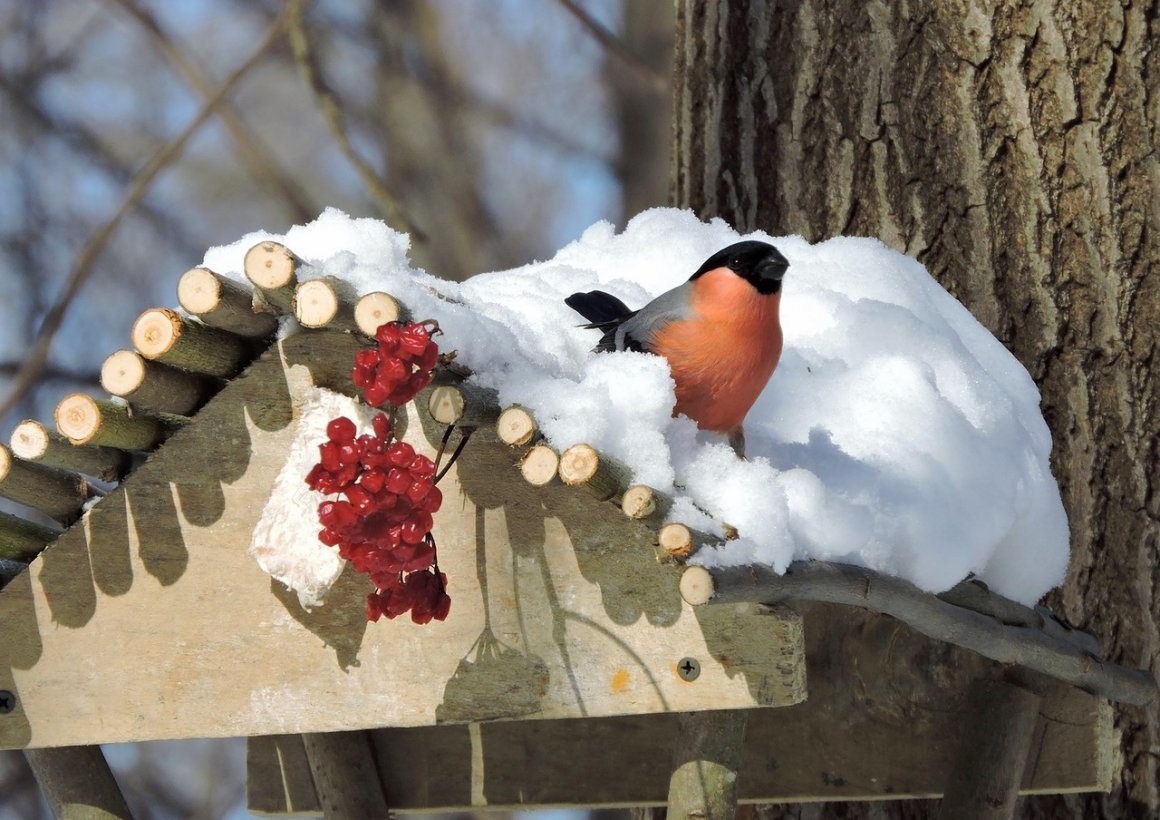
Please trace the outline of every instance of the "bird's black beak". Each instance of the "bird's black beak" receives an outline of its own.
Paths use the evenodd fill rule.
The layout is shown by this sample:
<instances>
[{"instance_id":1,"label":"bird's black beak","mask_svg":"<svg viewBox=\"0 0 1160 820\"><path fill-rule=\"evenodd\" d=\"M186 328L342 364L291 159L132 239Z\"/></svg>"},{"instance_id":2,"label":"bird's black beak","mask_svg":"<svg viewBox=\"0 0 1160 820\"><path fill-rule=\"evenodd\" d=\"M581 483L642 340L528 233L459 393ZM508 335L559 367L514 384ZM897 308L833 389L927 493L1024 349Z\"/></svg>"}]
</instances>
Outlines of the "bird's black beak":
<instances>
[{"instance_id":1,"label":"bird's black beak","mask_svg":"<svg viewBox=\"0 0 1160 820\"><path fill-rule=\"evenodd\" d=\"M759 262L756 268L756 273L758 280L780 283L789 266L788 262L782 254L774 248L771 248L769 253Z\"/></svg>"}]
</instances>

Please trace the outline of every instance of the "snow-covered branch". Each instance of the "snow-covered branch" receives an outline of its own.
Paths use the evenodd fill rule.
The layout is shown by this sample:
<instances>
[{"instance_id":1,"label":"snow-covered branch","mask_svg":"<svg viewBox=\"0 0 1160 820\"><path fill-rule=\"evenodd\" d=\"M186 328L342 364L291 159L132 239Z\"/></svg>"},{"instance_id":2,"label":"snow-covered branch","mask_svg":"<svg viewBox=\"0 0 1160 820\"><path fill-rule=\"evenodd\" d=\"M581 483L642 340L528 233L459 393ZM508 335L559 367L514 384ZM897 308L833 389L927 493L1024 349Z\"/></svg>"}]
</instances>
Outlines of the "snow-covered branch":
<instances>
[{"instance_id":1,"label":"snow-covered branch","mask_svg":"<svg viewBox=\"0 0 1160 820\"><path fill-rule=\"evenodd\" d=\"M1022 666L1076 686L1098 696L1135 705L1146 704L1157 696L1157 682L1149 672L1127 668L1104 660L1094 654L1092 637L1071 629L1053 617L992 594L982 586L969 581L940 596L925 592L906 581L859 567L821 562L793 562L783 576L761 565L709 570L695 565L687 568L681 580L681 593L690 604L745 602L771 604L792 601L815 601L856 606L895 617L928 637L961 646L998 662Z\"/></svg>"}]
</instances>

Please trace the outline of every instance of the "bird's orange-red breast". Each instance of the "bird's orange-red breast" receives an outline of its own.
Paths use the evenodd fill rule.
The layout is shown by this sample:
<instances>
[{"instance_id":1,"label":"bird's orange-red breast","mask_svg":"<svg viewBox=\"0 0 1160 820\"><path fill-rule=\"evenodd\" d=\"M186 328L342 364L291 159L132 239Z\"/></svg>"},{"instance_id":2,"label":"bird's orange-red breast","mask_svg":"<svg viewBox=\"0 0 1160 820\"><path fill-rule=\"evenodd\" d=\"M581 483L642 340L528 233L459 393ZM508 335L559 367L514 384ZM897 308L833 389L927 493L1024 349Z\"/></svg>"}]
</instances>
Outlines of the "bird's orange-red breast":
<instances>
[{"instance_id":1,"label":"bird's orange-red breast","mask_svg":"<svg viewBox=\"0 0 1160 820\"><path fill-rule=\"evenodd\" d=\"M601 291L573 294L565 301L604 333L596 351L637 349L667 357L676 386L676 413L685 413L704 429L725 432L741 442L741 423L776 368L783 344L779 318L781 282L789 263L773 245L750 239L731 245L712 255L684 284L664 293L639 310L632 311L615 297Z\"/></svg>"},{"instance_id":2,"label":"bird's orange-red breast","mask_svg":"<svg viewBox=\"0 0 1160 820\"><path fill-rule=\"evenodd\" d=\"M758 294L750 283L726 268L717 268L701 276L691 288L690 312L687 320L667 323L657 331L650 343L651 352L667 357L676 387L676 413L683 413L696 421L701 428L726 433L740 427L746 415L768 382L778 363L782 347L782 333L779 320L780 291L767 295Z\"/></svg>"}]
</instances>

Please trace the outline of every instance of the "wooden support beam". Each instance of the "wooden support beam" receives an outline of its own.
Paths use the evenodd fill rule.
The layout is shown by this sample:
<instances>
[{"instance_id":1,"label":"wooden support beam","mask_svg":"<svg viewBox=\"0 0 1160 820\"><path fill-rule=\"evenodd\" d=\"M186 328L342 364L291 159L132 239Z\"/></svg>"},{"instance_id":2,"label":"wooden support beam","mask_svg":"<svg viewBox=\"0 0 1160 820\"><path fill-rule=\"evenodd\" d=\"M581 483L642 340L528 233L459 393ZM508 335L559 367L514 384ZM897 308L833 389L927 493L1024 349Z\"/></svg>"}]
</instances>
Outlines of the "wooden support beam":
<instances>
[{"instance_id":1,"label":"wooden support beam","mask_svg":"<svg viewBox=\"0 0 1160 820\"><path fill-rule=\"evenodd\" d=\"M16 458L8 447L0 444L0 495L40 511L67 526L78 518L89 493L88 485L80 476Z\"/></svg>"},{"instance_id":2,"label":"wooden support beam","mask_svg":"<svg viewBox=\"0 0 1160 820\"><path fill-rule=\"evenodd\" d=\"M101 820L119 818L131 820L132 814L99 746L76 746L31 750L25 750L24 754L55 817L59 820Z\"/></svg>"},{"instance_id":3,"label":"wooden support beam","mask_svg":"<svg viewBox=\"0 0 1160 820\"><path fill-rule=\"evenodd\" d=\"M59 537L61 530L48 528L6 513L0 513L0 559L29 563L50 543Z\"/></svg>"},{"instance_id":4,"label":"wooden support beam","mask_svg":"<svg viewBox=\"0 0 1160 820\"><path fill-rule=\"evenodd\" d=\"M142 313L134 323L131 333L132 344L142 356L177 368L220 378L229 378L237 374L253 357L253 344L238 336L188 320L172 310L165 308L153 308Z\"/></svg>"},{"instance_id":5,"label":"wooden support beam","mask_svg":"<svg viewBox=\"0 0 1160 820\"><path fill-rule=\"evenodd\" d=\"M196 267L186 272L179 281L177 289L178 300L182 307L206 325L242 336L261 339L272 337L278 327L277 316L256 307L254 294L237 283L204 267Z\"/></svg>"},{"instance_id":6,"label":"wooden support beam","mask_svg":"<svg viewBox=\"0 0 1160 820\"><path fill-rule=\"evenodd\" d=\"M409 314L404 307L392 296L383 292L373 292L363 295L357 302L354 309L354 318L358 331L369 338L374 338L378 327L386 323L407 321Z\"/></svg>"},{"instance_id":7,"label":"wooden support beam","mask_svg":"<svg viewBox=\"0 0 1160 820\"><path fill-rule=\"evenodd\" d=\"M502 411L496 423L496 429L499 440L512 447L525 446L532 443L539 435L538 427L530 411L518 405L512 405Z\"/></svg>"},{"instance_id":8,"label":"wooden support beam","mask_svg":"<svg viewBox=\"0 0 1160 820\"><path fill-rule=\"evenodd\" d=\"M974 682L970 701L970 719L963 723L955 765L950 770L940 809L939 820L1008 820L1012 818L1041 703L1039 695L1027 689L1008 682L984 679Z\"/></svg>"},{"instance_id":9,"label":"wooden support beam","mask_svg":"<svg viewBox=\"0 0 1160 820\"><path fill-rule=\"evenodd\" d=\"M260 300L278 313L290 315L294 315L294 297L298 280L297 271L303 264L285 245L272 241L258 243L245 254L243 266L246 276L254 285Z\"/></svg>"},{"instance_id":10,"label":"wooden support beam","mask_svg":"<svg viewBox=\"0 0 1160 820\"><path fill-rule=\"evenodd\" d=\"M353 331L358 329L355 314L355 306L356 298L352 287L346 282L333 277L326 277L299 283L296 288L294 300L294 316L303 327L317 329L325 327L341 330Z\"/></svg>"},{"instance_id":11,"label":"wooden support beam","mask_svg":"<svg viewBox=\"0 0 1160 820\"><path fill-rule=\"evenodd\" d=\"M215 387L211 380L193 373L150 360L132 350L120 350L110 355L101 366L101 386L111 394L125 399L134 407L149 413L164 413L182 415L190 415L208 399Z\"/></svg>"},{"instance_id":12,"label":"wooden support beam","mask_svg":"<svg viewBox=\"0 0 1160 820\"><path fill-rule=\"evenodd\" d=\"M624 467L601 455L589 444L577 444L567 449L561 454L559 464L559 474L562 482L570 486L582 486L600 500L610 500L620 495L625 488L628 478L628 472Z\"/></svg>"},{"instance_id":13,"label":"wooden support beam","mask_svg":"<svg viewBox=\"0 0 1160 820\"><path fill-rule=\"evenodd\" d=\"M674 748L674 769L670 782L668 796L668 819L673 820L732 820L736 812L738 794L737 785L748 712L743 710L684 713L677 715L678 730L677 742Z\"/></svg>"},{"instance_id":14,"label":"wooden support beam","mask_svg":"<svg viewBox=\"0 0 1160 820\"><path fill-rule=\"evenodd\" d=\"M389 818L389 810L372 753L372 749L368 734L364 731L304 734L302 738L323 815L328 820L346 820L350 818Z\"/></svg>"},{"instance_id":15,"label":"wooden support beam","mask_svg":"<svg viewBox=\"0 0 1160 820\"><path fill-rule=\"evenodd\" d=\"M119 481L130 469L131 460L126 452L108 447L75 445L57 432L34 420L25 420L15 427L10 440L11 451L21 459L69 471L81 473L107 483Z\"/></svg>"},{"instance_id":16,"label":"wooden support beam","mask_svg":"<svg viewBox=\"0 0 1160 820\"><path fill-rule=\"evenodd\" d=\"M54 414L58 432L75 445L97 445L132 451L148 451L161 442L168 432L167 427L159 418L136 413L126 405L96 399L83 393L74 393L66 396L58 403Z\"/></svg>"},{"instance_id":17,"label":"wooden support beam","mask_svg":"<svg viewBox=\"0 0 1160 820\"><path fill-rule=\"evenodd\" d=\"M1003 673L995 664L971 652L926 638L895 619L845 606L806 603L802 608L809 669L809 698L793 707L749 710L737 787L742 803L786 803L939 797L957 763L955 740L973 717L968 694L971 680ZM577 720L503 720L472 726L442 725L372 731L381 777L393 811L417 812L527 809L596 804L606 806L665 805L673 771L670 751L685 743L689 733L679 727L676 712ZM1069 686L1046 689L1034 732L1033 756L1025 768L1020 789L1025 794L1104 791L1113 783L1119 738L1108 703ZM299 736L251 738L248 785L252 812L318 814L318 801L301 786L310 782ZM736 608L727 606L699 611L706 629ZM758 638L760 627L751 623L743 633L727 627L731 638ZM691 689L703 683L703 676L685 687Z\"/></svg>"}]
</instances>

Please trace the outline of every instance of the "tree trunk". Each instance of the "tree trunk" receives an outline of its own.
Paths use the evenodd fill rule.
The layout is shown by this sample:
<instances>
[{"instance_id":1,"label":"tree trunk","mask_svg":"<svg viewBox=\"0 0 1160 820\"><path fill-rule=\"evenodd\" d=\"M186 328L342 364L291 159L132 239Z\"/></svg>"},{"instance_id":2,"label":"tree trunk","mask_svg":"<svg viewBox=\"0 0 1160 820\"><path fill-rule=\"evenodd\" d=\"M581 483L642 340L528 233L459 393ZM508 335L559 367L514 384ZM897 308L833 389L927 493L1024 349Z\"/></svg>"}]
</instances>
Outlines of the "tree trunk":
<instances>
[{"instance_id":1,"label":"tree trunk","mask_svg":"<svg viewBox=\"0 0 1160 820\"><path fill-rule=\"evenodd\" d=\"M678 0L672 198L705 218L720 215L740 229L802 234L813 242L838 234L875 236L918 259L1016 354L1041 387L1043 412L1054 434L1053 465L1071 522L1072 560L1066 584L1048 602L1070 620L1098 634L1111 659L1160 673L1160 470L1160 380L1155 373L1160 315L1160 48L1160 12L1156 3L978 2L812 0L774 5L763 0ZM1160 812L1157 776L1160 705L1116 710L1125 766L1111 795L1025 798L1016 813L1024 817L1154 817ZM881 809L846 807L841 816L880 816Z\"/></svg>"}]
</instances>

